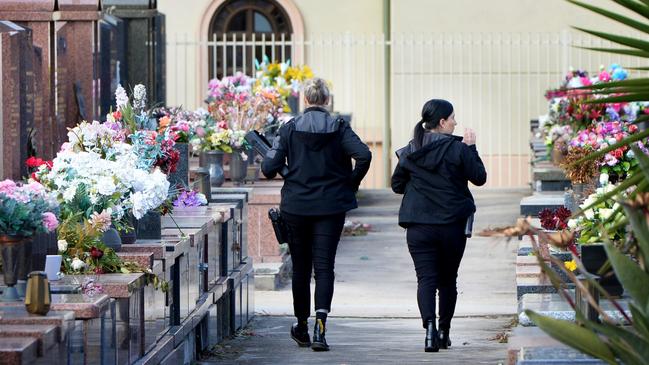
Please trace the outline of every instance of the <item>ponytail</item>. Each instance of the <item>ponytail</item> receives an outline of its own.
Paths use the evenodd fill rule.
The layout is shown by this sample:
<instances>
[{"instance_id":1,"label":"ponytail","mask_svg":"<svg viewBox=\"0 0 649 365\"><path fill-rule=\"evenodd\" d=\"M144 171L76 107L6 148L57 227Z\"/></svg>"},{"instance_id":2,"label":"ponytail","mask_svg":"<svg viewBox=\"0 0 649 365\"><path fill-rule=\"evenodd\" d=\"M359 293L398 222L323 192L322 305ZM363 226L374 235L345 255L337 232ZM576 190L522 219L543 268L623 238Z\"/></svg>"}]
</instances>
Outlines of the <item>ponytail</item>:
<instances>
[{"instance_id":1,"label":"ponytail","mask_svg":"<svg viewBox=\"0 0 649 365\"><path fill-rule=\"evenodd\" d=\"M413 141L416 149L418 149L422 147L424 135L426 131L424 127L424 121L422 118L415 126L413 133Z\"/></svg>"}]
</instances>

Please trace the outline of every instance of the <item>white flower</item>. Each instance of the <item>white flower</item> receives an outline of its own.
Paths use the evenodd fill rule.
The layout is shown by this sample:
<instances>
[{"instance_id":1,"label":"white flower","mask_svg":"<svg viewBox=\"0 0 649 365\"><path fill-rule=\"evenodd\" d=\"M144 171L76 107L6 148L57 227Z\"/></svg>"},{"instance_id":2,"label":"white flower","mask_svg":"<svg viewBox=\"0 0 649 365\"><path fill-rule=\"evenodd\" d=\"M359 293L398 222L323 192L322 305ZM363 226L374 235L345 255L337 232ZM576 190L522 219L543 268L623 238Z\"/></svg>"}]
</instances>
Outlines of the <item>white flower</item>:
<instances>
[{"instance_id":1,"label":"white flower","mask_svg":"<svg viewBox=\"0 0 649 365\"><path fill-rule=\"evenodd\" d=\"M68 244L69 243L65 240L58 240L57 243L58 248L59 252L63 252L67 250Z\"/></svg>"},{"instance_id":2,"label":"white flower","mask_svg":"<svg viewBox=\"0 0 649 365\"><path fill-rule=\"evenodd\" d=\"M200 205L207 205L208 203L208 202L205 195L201 193L198 193L196 196L197 200L202 204Z\"/></svg>"},{"instance_id":3,"label":"white flower","mask_svg":"<svg viewBox=\"0 0 649 365\"><path fill-rule=\"evenodd\" d=\"M586 218L591 220L594 219L594 213L593 209L589 209L584 212L584 214Z\"/></svg>"},{"instance_id":4,"label":"white flower","mask_svg":"<svg viewBox=\"0 0 649 365\"><path fill-rule=\"evenodd\" d=\"M73 270L78 271L79 271L85 267L86 265L84 262L77 257L75 257L72 261L71 266Z\"/></svg>"},{"instance_id":5,"label":"white flower","mask_svg":"<svg viewBox=\"0 0 649 365\"><path fill-rule=\"evenodd\" d=\"M608 184L609 180L609 174L605 173L602 173L599 178L599 184L603 186Z\"/></svg>"},{"instance_id":6,"label":"white flower","mask_svg":"<svg viewBox=\"0 0 649 365\"><path fill-rule=\"evenodd\" d=\"M71 202L74 198L76 194L76 186L73 185L73 186L68 187L63 193L63 197L64 201L69 202Z\"/></svg>"},{"instance_id":7,"label":"white flower","mask_svg":"<svg viewBox=\"0 0 649 365\"><path fill-rule=\"evenodd\" d=\"M574 229L577 227L577 220L573 219L569 219L571 220L568 220L567 225L569 228Z\"/></svg>"},{"instance_id":8,"label":"white flower","mask_svg":"<svg viewBox=\"0 0 649 365\"><path fill-rule=\"evenodd\" d=\"M134 87L133 92L133 107L138 111L144 110L146 106L146 99L147 97L146 92L146 88L143 84L138 84Z\"/></svg>"},{"instance_id":9,"label":"white flower","mask_svg":"<svg viewBox=\"0 0 649 365\"><path fill-rule=\"evenodd\" d=\"M599 210L599 214L601 218L605 220L609 218L612 214L613 213L613 209L602 208L600 209Z\"/></svg>"},{"instance_id":10,"label":"white flower","mask_svg":"<svg viewBox=\"0 0 649 365\"><path fill-rule=\"evenodd\" d=\"M124 107L128 102L128 97L126 92L124 88L120 85L119 84L115 92L116 103L117 109L120 109Z\"/></svg>"},{"instance_id":11,"label":"white flower","mask_svg":"<svg viewBox=\"0 0 649 365\"><path fill-rule=\"evenodd\" d=\"M115 191L116 187L112 179L108 178L106 179L102 179L98 181L96 186L97 190L101 195L108 196L112 195Z\"/></svg>"},{"instance_id":12,"label":"white flower","mask_svg":"<svg viewBox=\"0 0 649 365\"><path fill-rule=\"evenodd\" d=\"M629 149L627 153L627 157L631 159L635 157L635 154L633 150Z\"/></svg>"}]
</instances>

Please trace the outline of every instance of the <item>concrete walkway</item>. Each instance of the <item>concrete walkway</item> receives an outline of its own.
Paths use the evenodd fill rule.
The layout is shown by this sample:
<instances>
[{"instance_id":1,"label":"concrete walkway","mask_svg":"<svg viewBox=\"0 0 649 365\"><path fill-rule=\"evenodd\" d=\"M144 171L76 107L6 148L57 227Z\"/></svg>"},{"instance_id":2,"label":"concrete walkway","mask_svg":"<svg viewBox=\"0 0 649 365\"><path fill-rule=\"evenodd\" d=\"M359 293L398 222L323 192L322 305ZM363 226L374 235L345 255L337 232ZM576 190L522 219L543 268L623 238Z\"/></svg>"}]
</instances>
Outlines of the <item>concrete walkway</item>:
<instances>
[{"instance_id":1,"label":"concrete walkway","mask_svg":"<svg viewBox=\"0 0 649 365\"><path fill-rule=\"evenodd\" d=\"M405 241L405 231L397 226L397 215L401 197L387 190L362 191L359 195L360 208L350 212L349 219L371 224L374 229L366 236L343 238L339 247L336 264L336 284L327 337L333 350L326 354L316 354L308 349L299 349L288 336L288 329L293 320L290 284L279 291L257 291L255 302L257 317L250 327L249 333L226 342L217 348L207 363L214 361L220 364L380 364L433 362L450 363L498 363L505 360L507 346L495 340L505 332L516 311L515 265L516 244L497 239L474 237L468 241L458 280L459 297L451 334L454 345L451 350L436 354L423 353L423 332L416 303L416 279L413 265ZM530 193L524 190L476 190L474 193L478 210L474 227L474 233L484 228L512 224L518 215L520 198Z\"/></svg>"}]
</instances>

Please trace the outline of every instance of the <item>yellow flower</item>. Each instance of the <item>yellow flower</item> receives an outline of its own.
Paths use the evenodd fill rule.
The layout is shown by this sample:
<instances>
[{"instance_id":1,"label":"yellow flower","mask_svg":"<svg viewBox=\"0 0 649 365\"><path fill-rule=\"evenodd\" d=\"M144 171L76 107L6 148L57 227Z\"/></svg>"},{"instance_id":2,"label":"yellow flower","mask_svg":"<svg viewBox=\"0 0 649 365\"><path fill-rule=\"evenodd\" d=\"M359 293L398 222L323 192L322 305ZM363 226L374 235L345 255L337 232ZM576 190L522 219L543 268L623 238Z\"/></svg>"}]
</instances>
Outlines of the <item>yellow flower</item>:
<instances>
[{"instance_id":1,"label":"yellow flower","mask_svg":"<svg viewBox=\"0 0 649 365\"><path fill-rule=\"evenodd\" d=\"M574 260L564 262L564 264L565 268L571 271L575 271L577 269L577 265L575 260L573 259Z\"/></svg>"}]
</instances>

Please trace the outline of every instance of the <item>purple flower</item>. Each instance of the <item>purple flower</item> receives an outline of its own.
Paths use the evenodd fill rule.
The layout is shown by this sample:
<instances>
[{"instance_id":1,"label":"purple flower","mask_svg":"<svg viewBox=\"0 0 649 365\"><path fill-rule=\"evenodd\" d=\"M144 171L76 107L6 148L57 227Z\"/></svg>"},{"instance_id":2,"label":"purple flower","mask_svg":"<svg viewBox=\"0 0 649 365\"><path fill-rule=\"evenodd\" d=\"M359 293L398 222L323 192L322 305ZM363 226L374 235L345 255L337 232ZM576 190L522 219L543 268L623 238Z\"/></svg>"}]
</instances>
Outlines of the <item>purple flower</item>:
<instances>
[{"instance_id":1,"label":"purple flower","mask_svg":"<svg viewBox=\"0 0 649 365\"><path fill-rule=\"evenodd\" d=\"M59 223L55 215L51 212L46 212L42 214L44 228L45 227L49 233L53 231L58 227Z\"/></svg>"},{"instance_id":2,"label":"purple flower","mask_svg":"<svg viewBox=\"0 0 649 365\"><path fill-rule=\"evenodd\" d=\"M203 205L207 203L205 197L201 194L194 191L183 191L173 203L174 207L195 207Z\"/></svg>"}]
</instances>

